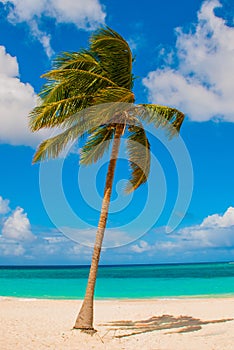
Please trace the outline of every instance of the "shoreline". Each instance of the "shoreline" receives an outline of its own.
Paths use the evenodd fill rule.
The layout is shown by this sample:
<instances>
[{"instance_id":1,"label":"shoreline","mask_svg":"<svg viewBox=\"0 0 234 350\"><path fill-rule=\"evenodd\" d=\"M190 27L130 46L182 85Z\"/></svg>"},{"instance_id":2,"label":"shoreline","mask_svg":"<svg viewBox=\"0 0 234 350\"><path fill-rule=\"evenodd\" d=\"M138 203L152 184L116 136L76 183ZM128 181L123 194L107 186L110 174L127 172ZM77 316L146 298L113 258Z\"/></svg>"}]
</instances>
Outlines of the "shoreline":
<instances>
[{"instance_id":1,"label":"shoreline","mask_svg":"<svg viewBox=\"0 0 234 350\"><path fill-rule=\"evenodd\" d=\"M182 300L186 299L190 300L199 299L208 299L206 300L215 299L230 299L234 298L234 293L224 293L222 294L210 294L192 295L170 296L161 296L147 297L127 298L125 297L121 298L113 297L106 298L98 297L94 298L94 301L129 301L127 302L136 301L144 301L165 300ZM82 302L84 298L64 298L46 297L42 297L14 296L10 295L8 296L0 295L0 300L5 299L11 299L36 300L44 300L51 301L49 300L64 301L78 301Z\"/></svg>"},{"instance_id":2,"label":"shoreline","mask_svg":"<svg viewBox=\"0 0 234 350\"><path fill-rule=\"evenodd\" d=\"M95 300L94 313L94 326L98 332L92 336L73 329L74 323L82 301L72 299L40 299L9 297L0 298L1 315L0 320L0 348L6 350L19 350L26 349L31 350L35 349L40 350L51 349L62 350L66 349L73 350L88 350L92 349L101 350L143 350L195 350L199 349L208 350L232 350L234 341L234 295L233 297L211 298L176 298L162 299L158 298L150 299L115 299Z\"/></svg>"}]
</instances>

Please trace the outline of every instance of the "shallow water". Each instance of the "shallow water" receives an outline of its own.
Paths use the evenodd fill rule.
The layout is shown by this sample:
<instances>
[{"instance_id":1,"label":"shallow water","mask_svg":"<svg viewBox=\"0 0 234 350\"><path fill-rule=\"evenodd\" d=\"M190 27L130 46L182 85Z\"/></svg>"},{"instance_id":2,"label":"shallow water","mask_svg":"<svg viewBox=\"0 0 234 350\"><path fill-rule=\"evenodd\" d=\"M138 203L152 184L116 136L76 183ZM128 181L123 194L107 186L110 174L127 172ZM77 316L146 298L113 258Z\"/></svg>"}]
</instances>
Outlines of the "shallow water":
<instances>
[{"instance_id":1,"label":"shallow water","mask_svg":"<svg viewBox=\"0 0 234 350\"><path fill-rule=\"evenodd\" d=\"M191 297L198 296L234 296L234 264L230 263L214 263L210 264L185 264L163 265L134 265L112 266L101 266L99 269L95 298L144 298L163 297L161 298L187 296ZM77 299L83 298L85 291L89 268L84 266L59 266L53 267L49 266L37 267L6 267L0 266L0 296L6 296L40 298Z\"/></svg>"}]
</instances>

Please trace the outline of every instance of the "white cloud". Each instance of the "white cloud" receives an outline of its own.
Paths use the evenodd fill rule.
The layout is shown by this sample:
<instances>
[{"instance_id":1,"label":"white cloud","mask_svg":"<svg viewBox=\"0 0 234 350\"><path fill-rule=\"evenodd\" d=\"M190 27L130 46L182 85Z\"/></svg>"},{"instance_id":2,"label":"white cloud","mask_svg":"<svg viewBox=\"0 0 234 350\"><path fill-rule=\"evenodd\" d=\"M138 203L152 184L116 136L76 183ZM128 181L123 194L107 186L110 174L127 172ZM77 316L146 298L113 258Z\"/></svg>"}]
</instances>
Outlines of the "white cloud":
<instances>
[{"instance_id":1,"label":"white cloud","mask_svg":"<svg viewBox=\"0 0 234 350\"><path fill-rule=\"evenodd\" d=\"M146 260L150 257L154 261L163 261L163 259L181 261L186 257L203 256L211 257L215 253L221 260L223 256L230 256L234 250L234 207L229 207L223 215L219 214L211 215L204 219L200 225L189 226L179 230L169 235L164 233L164 228L159 228L155 233L155 237L151 232L148 237L151 241L144 239L139 240L133 244L120 247L117 251L108 250L104 248L103 251L106 261L113 263L114 255L117 263L124 257L128 257L129 261L137 261L138 257ZM74 242L63 235L56 229L47 229L44 233L38 227L36 235L33 231L30 222L26 214L22 208L16 208L15 210L5 215L0 236L0 261L4 262L4 258L20 257L21 261L25 262L29 261L49 263L51 262L90 263L92 248ZM76 237L79 231L79 238L83 243L90 244L90 240L94 240L95 230L78 230L70 229ZM124 233L116 230L112 231L108 229L106 233L107 240L106 247L114 246L118 235L122 241ZM85 235L88 235L87 239L84 243ZM151 243L153 237L156 241Z\"/></svg>"},{"instance_id":2,"label":"white cloud","mask_svg":"<svg viewBox=\"0 0 234 350\"><path fill-rule=\"evenodd\" d=\"M45 32L39 29L39 28L38 24L36 20L31 20L30 23L30 27L32 35L39 40L39 41L42 45L48 57L51 57L54 53L54 52L51 46L51 36Z\"/></svg>"},{"instance_id":3,"label":"white cloud","mask_svg":"<svg viewBox=\"0 0 234 350\"><path fill-rule=\"evenodd\" d=\"M7 143L13 145L24 145L35 146L49 134L44 131L34 134L29 131L28 124L28 115L31 110L36 104L37 96L33 88L30 84L21 82L18 77L19 71L18 63L16 57L13 57L7 53L4 46L0 46L0 143Z\"/></svg>"},{"instance_id":4,"label":"white cloud","mask_svg":"<svg viewBox=\"0 0 234 350\"><path fill-rule=\"evenodd\" d=\"M16 58L7 53L6 52L5 48L2 46L0 46L0 75L5 75L9 77L15 77L19 75L18 64Z\"/></svg>"},{"instance_id":5,"label":"white cloud","mask_svg":"<svg viewBox=\"0 0 234 350\"><path fill-rule=\"evenodd\" d=\"M1 195L0 198L0 214L3 214L1 215L8 213L10 210L9 204L9 200L7 199L3 199Z\"/></svg>"},{"instance_id":6,"label":"white cloud","mask_svg":"<svg viewBox=\"0 0 234 350\"><path fill-rule=\"evenodd\" d=\"M101 24L103 24L105 19L105 13L99 1L97 0L42 0L0 0L8 11L8 20L14 24L25 22L28 24L31 29L32 33L42 44L49 56L53 53L50 44L50 37L48 33L40 29L40 27L43 23L43 17L49 17L54 19L58 23L71 23L82 29L88 30L92 30Z\"/></svg>"},{"instance_id":7,"label":"white cloud","mask_svg":"<svg viewBox=\"0 0 234 350\"><path fill-rule=\"evenodd\" d=\"M222 215L216 214L208 216L206 219L204 219L201 225L201 227L222 228L234 226L234 207L229 207L226 212Z\"/></svg>"},{"instance_id":8,"label":"white cloud","mask_svg":"<svg viewBox=\"0 0 234 350\"><path fill-rule=\"evenodd\" d=\"M25 251L24 247L19 243L18 242L14 242L10 240L9 241L0 236L0 256L6 256L4 257L15 256L20 256L24 255Z\"/></svg>"},{"instance_id":9,"label":"white cloud","mask_svg":"<svg viewBox=\"0 0 234 350\"><path fill-rule=\"evenodd\" d=\"M2 235L4 238L16 241L30 241L34 239L35 239L34 235L32 234L30 222L27 216L27 215L22 208L18 207L4 222L2 229Z\"/></svg>"},{"instance_id":10,"label":"white cloud","mask_svg":"<svg viewBox=\"0 0 234 350\"><path fill-rule=\"evenodd\" d=\"M131 248L132 251L137 253L141 253L151 250L151 246L145 241L141 240L136 244L132 245Z\"/></svg>"},{"instance_id":11,"label":"white cloud","mask_svg":"<svg viewBox=\"0 0 234 350\"><path fill-rule=\"evenodd\" d=\"M176 69L169 63L171 60L171 52L169 53L170 59L165 58L166 67L150 72L147 77L143 80L144 85L148 88L149 98L153 103L167 104L178 108L185 112L191 120L198 121L205 121L214 118L234 122L234 101L233 97L234 85L234 28L227 25L224 19L215 16L214 9L222 5L216 0L206 0L198 13L198 21L191 31L187 33L180 28L176 30L177 39L173 63L178 62Z\"/></svg>"},{"instance_id":12,"label":"white cloud","mask_svg":"<svg viewBox=\"0 0 234 350\"><path fill-rule=\"evenodd\" d=\"M150 253L164 252L166 254L172 254L176 255L195 251L200 252L205 249L234 249L234 207L229 207L223 215L217 214L211 215L204 219L201 224L183 228L169 235L157 235L156 243L150 244L143 240L136 244L131 246L131 250L137 253L143 253L147 251Z\"/></svg>"},{"instance_id":13,"label":"white cloud","mask_svg":"<svg viewBox=\"0 0 234 350\"><path fill-rule=\"evenodd\" d=\"M80 244L88 247L92 247L94 246L97 229L95 228L80 229L76 229L71 227L59 227L60 231L67 237L76 242ZM117 247L122 246L127 244L133 240L133 237L126 232L118 229L110 228L105 229L105 233L102 245L103 249Z\"/></svg>"},{"instance_id":14,"label":"white cloud","mask_svg":"<svg viewBox=\"0 0 234 350\"><path fill-rule=\"evenodd\" d=\"M0 195L0 212L1 216L0 225L0 262L4 262L4 259L19 257L23 263L23 261L34 261L38 262L45 261L54 261L61 262L62 260L74 262L79 258L79 263L90 262L92 249L75 243L66 237L56 229L46 229L46 232L41 231L41 228L32 228L30 221L23 208L17 207L14 211L9 208L9 199L3 199Z\"/></svg>"}]
</instances>

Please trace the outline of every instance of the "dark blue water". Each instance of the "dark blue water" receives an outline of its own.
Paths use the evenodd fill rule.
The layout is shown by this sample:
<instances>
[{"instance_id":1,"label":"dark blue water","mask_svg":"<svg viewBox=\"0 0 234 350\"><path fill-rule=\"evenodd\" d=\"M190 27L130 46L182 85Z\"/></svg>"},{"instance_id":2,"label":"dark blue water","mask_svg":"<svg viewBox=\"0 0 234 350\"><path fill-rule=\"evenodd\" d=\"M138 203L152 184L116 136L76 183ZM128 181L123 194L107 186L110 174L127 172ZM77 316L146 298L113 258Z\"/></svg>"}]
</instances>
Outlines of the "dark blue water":
<instances>
[{"instance_id":1,"label":"dark blue water","mask_svg":"<svg viewBox=\"0 0 234 350\"><path fill-rule=\"evenodd\" d=\"M213 263L211 264L190 264L168 265L138 265L116 266L101 266L99 270L96 289L96 298L142 298L165 297L198 296L214 296L234 295L234 263ZM85 291L89 269L88 267L76 266L58 266L54 267L0 267L0 296L6 296L44 298L53 298L66 299L83 298Z\"/></svg>"}]
</instances>

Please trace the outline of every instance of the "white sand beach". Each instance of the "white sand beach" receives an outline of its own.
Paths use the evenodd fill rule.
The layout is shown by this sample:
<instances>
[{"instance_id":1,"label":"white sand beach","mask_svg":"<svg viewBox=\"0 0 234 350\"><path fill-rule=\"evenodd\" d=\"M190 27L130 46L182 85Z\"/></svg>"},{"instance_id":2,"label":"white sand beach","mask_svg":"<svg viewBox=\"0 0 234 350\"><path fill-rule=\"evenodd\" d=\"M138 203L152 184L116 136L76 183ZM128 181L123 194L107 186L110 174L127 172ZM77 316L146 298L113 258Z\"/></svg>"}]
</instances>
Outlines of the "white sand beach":
<instances>
[{"instance_id":1,"label":"white sand beach","mask_svg":"<svg viewBox=\"0 0 234 350\"><path fill-rule=\"evenodd\" d=\"M201 350L234 350L234 298L169 299L135 300L108 300L95 302L95 328L99 331L92 336L72 329L81 301L71 300L44 300L34 299L0 298L0 350L51 349L62 350L66 349L73 350L89 350L93 349L120 350Z\"/></svg>"}]
</instances>

